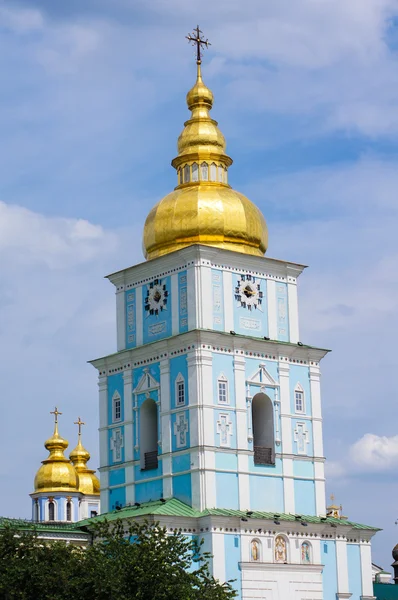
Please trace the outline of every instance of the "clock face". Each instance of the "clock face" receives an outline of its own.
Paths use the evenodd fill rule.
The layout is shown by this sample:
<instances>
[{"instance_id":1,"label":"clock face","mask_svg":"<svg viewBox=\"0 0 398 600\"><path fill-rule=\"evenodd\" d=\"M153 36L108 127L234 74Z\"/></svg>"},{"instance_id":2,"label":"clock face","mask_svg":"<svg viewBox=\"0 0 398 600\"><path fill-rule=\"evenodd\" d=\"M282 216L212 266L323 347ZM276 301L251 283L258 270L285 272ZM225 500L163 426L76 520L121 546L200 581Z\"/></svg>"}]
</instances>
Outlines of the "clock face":
<instances>
[{"instance_id":1,"label":"clock face","mask_svg":"<svg viewBox=\"0 0 398 600\"><path fill-rule=\"evenodd\" d=\"M156 279L147 286L147 295L145 299L145 309L147 312L147 316L152 315L158 315L162 311L167 309L167 304L168 292L165 284L163 284L161 280Z\"/></svg>"},{"instance_id":2,"label":"clock face","mask_svg":"<svg viewBox=\"0 0 398 600\"><path fill-rule=\"evenodd\" d=\"M246 275L242 275L235 288L235 299L239 302L240 306L249 310L257 309L262 311L262 305L263 293L260 289L260 285L252 275L248 274Z\"/></svg>"}]
</instances>

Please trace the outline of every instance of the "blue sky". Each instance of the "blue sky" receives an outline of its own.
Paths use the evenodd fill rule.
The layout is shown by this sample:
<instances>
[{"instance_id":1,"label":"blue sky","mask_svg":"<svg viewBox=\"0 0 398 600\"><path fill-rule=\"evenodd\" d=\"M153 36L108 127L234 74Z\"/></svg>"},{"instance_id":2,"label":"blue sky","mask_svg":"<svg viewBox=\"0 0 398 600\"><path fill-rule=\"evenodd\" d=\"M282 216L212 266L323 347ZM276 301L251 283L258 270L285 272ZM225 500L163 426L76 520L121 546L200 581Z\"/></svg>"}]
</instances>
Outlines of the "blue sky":
<instances>
[{"instance_id":1,"label":"blue sky","mask_svg":"<svg viewBox=\"0 0 398 600\"><path fill-rule=\"evenodd\" d=\"M181 0L110 0L14 2L0 3L0 72L2 76L0 103L0 354L0 393L5 411L0 423L2 493L0 515L28 516L34 474L45 454L42 444L51 432L50 410L56 403L63 412L60 431L74 444L77 435L72 423L80 415L87 423L83 437L97 465L97 374L85 361L115 350L114 295L104 275L142 260L140 241L143 223L149 208L175 186L175 174L170 165L187 112L184 95L194 82L194 57L184 37L198 22L212 44L204 59L204 79L216 96L213 114L224 133L233 162L229 182L259 205L267 220L270 234L269 256L309 264L300 281L301 335L303 342L334 349L323 363L323 407L329 495L333 491L349 518L384 528L374 541L374 560L388 568L391 549L398 540L395 467L398 461L397 396L395 337L398 330L398 244L398 85L397 34L398 2L394 0L296 0L202 1L197 5Z\"/></svg>"}]
</instances>

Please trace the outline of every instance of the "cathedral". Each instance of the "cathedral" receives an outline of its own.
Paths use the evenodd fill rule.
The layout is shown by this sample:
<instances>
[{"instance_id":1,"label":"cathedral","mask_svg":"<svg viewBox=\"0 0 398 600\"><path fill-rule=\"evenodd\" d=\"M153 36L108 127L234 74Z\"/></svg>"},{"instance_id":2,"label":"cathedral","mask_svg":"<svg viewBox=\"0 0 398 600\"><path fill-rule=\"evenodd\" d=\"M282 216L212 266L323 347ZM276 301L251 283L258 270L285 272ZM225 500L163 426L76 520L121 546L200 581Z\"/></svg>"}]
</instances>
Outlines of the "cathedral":
<instances>
[{"instance_id":1,"label":"cathedral","mask_svg":"<svg viewBox=\"0 0 398 600\"><path fill-rule=\"evenodd\" d=\"M332 600L338 599L367 600L372 599L371 539L378 529L349 521L336 506L326 507L320 377L320 363L328 351L300 342L297 282L305 267L293 262L266 257L268 234L263 214L246 196L230 187L229 172L233 160L227 155L225 139L212 116L213 94L201 78L201 45L207 44L198 28L189 39L197 44L197 78L186 99L190 115L178 140L178 153L171 163L176 172L176 187L151 209L146 219L143 235L143 250L146 261L107 276L116 293L117 352L91 362L98 372L100 437L101 509L108 519L152 519L167 527L204 540L204 549L212 553L212 572L220 581L233 580L240 600Z\"/></svg>"},{"instance_id":2,"label":"cathedral","mask_svg":"<svg viewBox=\"0 0 398 600\"><path fill-rule=\"evenodd\" d=\"M171 163L176 172L176 186L148 214L142 235L145 261L107 276L116 294L117 352L91 362L99 374L100 508L98 479L86 465L90 456L81 441L82 420L78 419L78 444L67 459L64 453L69 443L58 434L58 409L54 410L55 430L44 446L50 452L37 473L32 496L33 521L46 523L71 524L66 535L86 543L89 520L148 520L204 541L204 550L210 552L212 574L221 581L232 580L240 600L373 600L371 540L378 529L348 520L337 505L326 506L320 375L320 363L329 351L300 342L297 282L305 267L298 263L266 257L268 235L266 222L258 207L229 184L230 159L219 125L210 115L214 96L201 77L201 47L207 44L198 28L189 39L197 45L197 78L186 99L190 114L178 139L178 153Z\"/></svg>"}]
</instances>

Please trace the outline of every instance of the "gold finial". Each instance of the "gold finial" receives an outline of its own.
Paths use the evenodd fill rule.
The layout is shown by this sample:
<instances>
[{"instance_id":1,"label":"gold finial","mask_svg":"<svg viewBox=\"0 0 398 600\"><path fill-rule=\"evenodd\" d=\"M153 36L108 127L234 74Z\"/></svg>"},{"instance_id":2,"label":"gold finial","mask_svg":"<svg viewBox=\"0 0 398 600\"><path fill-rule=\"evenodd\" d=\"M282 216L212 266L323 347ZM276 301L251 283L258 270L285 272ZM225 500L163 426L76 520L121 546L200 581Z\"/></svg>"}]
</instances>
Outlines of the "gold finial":
<instances>
[{"instance_id":1,"label":"gold finial","mask_svg":"<svg viewBox=\"0 0 398 600\"><path fill-rule=\"evenodd\" d=\"M81 420L80 416L79 416L77 421L73 423L76 425L78 425L78 434L80 440L81 434L81 426L86 424Z\"/></svg>"},{"instance_id":2,"label":"gold finial","mask_svg":"<svg viewBox=\"0 0 398 600\"><path fill-rule=\"evenodd\" d=\"M332 493L330 497L331 502L334 503L335 497L333 493Z\"/></svg>"},{"instance_id":3,"label":"gold finial","mask_svg":"<svg viewBox=\"0 0 398 600\"><path fill-rule=\"evenodd\" d=\"M209 45L211 45L207 38L205 40L202 34L203 33L200 29L197 24L197 28L193 29L192 34L187 34L186 39L191 42L192 46L196 46L196 61L197 65L201 65L202 53L202 48L204 47L208 48Z\"/></svg>"}]
</instances>

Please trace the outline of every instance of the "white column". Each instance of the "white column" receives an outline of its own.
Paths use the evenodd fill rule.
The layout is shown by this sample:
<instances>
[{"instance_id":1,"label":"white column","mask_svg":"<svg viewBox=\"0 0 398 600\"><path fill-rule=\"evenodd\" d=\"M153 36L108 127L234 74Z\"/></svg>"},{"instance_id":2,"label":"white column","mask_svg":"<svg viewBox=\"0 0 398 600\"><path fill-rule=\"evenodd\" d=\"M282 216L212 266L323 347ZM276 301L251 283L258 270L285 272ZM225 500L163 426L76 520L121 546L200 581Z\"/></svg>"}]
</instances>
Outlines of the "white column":
<instances>
[{"instance_id":1,"label":"white column","mask_svg":"<svg viewBox=\"0 0 398 600\"><path fill-rule=\"evenodd\" d=\"M313 432L314 456L322 458L324 456L323 441L322 413L321 408L320 374L319 366L311 365L309 369L310 379L310 387L312 411L313 423Z\"/></svg>"},{"instance_id":2,"label":"white column","mask_svg":"<svg viewBox=\"0 0 398 600\"><path fill-rule=\"evenodd\" d=\"M215 451L204 451L204 458L203 463L205 467L205 502L201 509L202 510L206 508L217 507L216 481L215 462Z\"/></svg>"},{"instance_id":3,"label":"white column","mask_svg":"<svg viewBox=\"0 0 398 600\"><path fill-rule=\"evenodd\" d=\"M213 557L212 561L213 565L213 576L217 579L222 583L226 582L225 581L225 554L224 533L220 532L212 532L212 553Z\"/></svg>"},{"instance_id":4,"label":"white column","mask_svg":"<svg viewBox=\"0 0 398 600\"><path fill-rule=\"evenodd\" d=\"M293 281L289 281L287 286L288 290L288 303L289 325L289 332L290 336L289 338L291 343L297 343L299 340L299 326L298 307L297 288L297 284L295 280Z\"/></svg>"},{"instance_id":5,"label":"white column","mask_svg":"<svg viewBox=\"0 0 398 600\"><path fill-rule=\"evenodd\" d=\"M109 511L109 475L107 471L105 472L101 472L100 477L101 484L100 497L100 503L101 513L105 513Z\"/></svg>"},{"instance_id":6,"label":"white column","mask_svg":"<svg viewBox=\"0 0 398 600\"><path fill-rule=\"evenodd\" d=\"M177 335L179 332L179 300L178 277L178 273L171 274L171 302L172 324L172 335Z\"/></svg>"},{"instance_id":7,"label":"white column","mask_svg":"<svg viewBox=\"0 0 398 600\"><path fill-rule=\"evenodd\" d=\"M117 351L125 349L126 345L126 321L125 298L125 293L124 288L116 292L116 312L117 334Z\"/></svg>"},{"instance_id":8,"label":"white column","mask_svg":"<svg viewBox=\"0 0 398 600\"><path fill-rule=\"evenodd\" d=\"M131 461L134 459L133 440L133 421L132 398L132 370L124 371L123 377L124 381L124 419L125 423L124 430L124 440L125 462Z\"/></svg>"},{"instance_id":9,"label":"white column","mask_svg":"<svg viewBox=\"0 0 398 600\"><path fill-rule=\"evenodd\" d=\"M338 589L337 592L337 598L341 599L350 598L351 594L349 590L348 568L347 551L347 544L345 539L335 539L336 547L337 578Z\"/></svg>"},{"instance_id":10,"label":"white column","mask_svg":"<svg viewBox=\"0 0 398 600\"><path fill-rule=\"evenodd\" d=\"M126 493L126 505L130 504L134 504L135 500L135 469L134 465L126 466L125 471Z\"/></svg>"},{"instance_id":11,"label":"white column","mask_svg":"<svg viewBox=\"0 0 398 600\"><path fill-rule=\"evenodd\" d=\"M196 328L198 323L197 312L201 308L200 295L200 286L199 270L197 266L192 266L187 269L187 295L188 317L188 331Z\"/></svg>"},{"instance_id":12,"label":"white column","mask_svg":"<svg viewBox=\"0 0 398 600\"><path fill-rule=\"evenodd\" d=\"M267 284L267 294L268 316L268 335L271 340L278 340L277 315L276 292L276 281L268 279L266 282Z\"/></svg>"},{"instance_id":13,"label":"white column","mask_svg":"<svg viewBox=\"0 0 398 600\"><path fill-rule=\"evenodd\" d=\"M199 320L198 327L205 329L213 329L213 305L212 282L212 277L211 268L203 265L199 269L199 274L201 285L200 287L202 296L198 299L198 303L201 307L201 311L199 315Z\"/></svg>"},{"instance_id":14,"label":"white column","mask_svg":"<svg viewBox=\"0 0 398 600\"><path fill-rule=\"evenodd\" d=\"M237 428L237 448L240 450L248 448L247 417L246 392L245 369L245 364L246 362L244 357L236 355L233 360L234 370L235 396Z\"/></svg>"},{"instance_id":15,"label":"white column","mask_svg":"<svg viewBox=\"0 0 398 600\"><path fill-rule=\"evenodd\" d=\"M170 412L170 368L169 359L164 359L160 361L160 388L159 392L160 400L161 433L162 445L162 452L163 454L171 452L172 447L171 442Z\"/></svg>"},{"instance_id":16,"label":"white column","mask_svg":"<svg viewBox=\"0 0 398 600\"><path fill-rule=\"evenodd\" d=\"M101 375L98 380L99 394L99 438L100 446L99 448L100 468L109 464L108 453L108 396L107 375ZM101 486L102 484L102 475L101 477Z\"/></svg>"},{"instance_id":17,"label":"white column","mask_svg":"<svg viewBox=\"0 0 398 600\"><path fill-rule=\"evenodd\" d=\"M224 323L225 331L230 332L228 331L234 330L233 298L233 286L232 273L227 271L223 271L223 286L224 308Z\"/></svg>"},{"instance_id":18,"label":"white column","mask_svg":"<svg viewBox=\"0 0 398 600\"><path fill-rule=\"evenodd\" d=\"M291 415L290 392L289 374L290 368L288 362L281 360L279 364L280 401L281 417L281 432L282 454L293 454L292 443L291 420L290 413Z\"/></svg>"},{"instance_id":19,"label":"white column","mask_svg":"<svg viewBox=\"0 0 398 600\"><path fill-rule=\"evenodd\" d=\"M361 575L362 581L362 593L361 600L375 600L375 597L373 593L372 570L371 546L370 541L360 542Z\"/></svg>"},{"instance_id":20,"label":"white column","mask_svg":"<svg viewBox=\"0 0 398 600\"><path fill-rule=\"evenodd\" d=\"M238 479L239 501L239 510L249 510L251 505L250 502L250 497L249 470L249 466L248 455L239 453L238 456ZM247 441L247 435L246 437L246 443Z\"/></svg>"},{"instance_id":21,"label":"white column","mask_svg":"<svg viewBox=\"0 0 398 600\"><path fill-rule=\"evenodd\" d=\"M138 286L135 293L136 295L136 347L143 345L143 311L142 286Z\"/></svg>"},{"instance_id":22,"label":"white column","mask_svg":"<svg viewBox=\"0 0 398 600\"><path fill-rule=\"evenodd\" d=\"M315 461L314 466L315 488L316 510L316 514L319 516L326 514L326 497L325 484L324 463L322 462Z\"/></svg>"}]
</instances>

